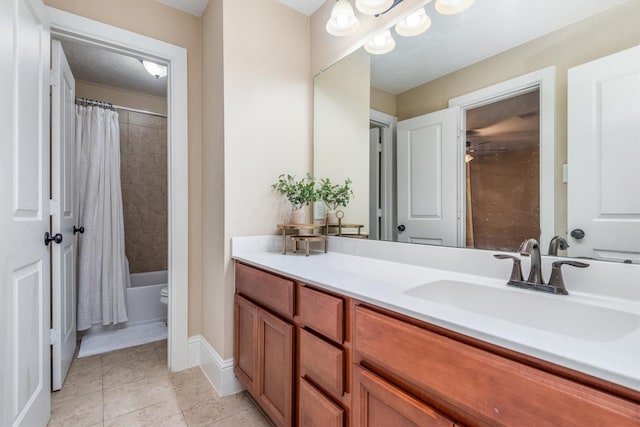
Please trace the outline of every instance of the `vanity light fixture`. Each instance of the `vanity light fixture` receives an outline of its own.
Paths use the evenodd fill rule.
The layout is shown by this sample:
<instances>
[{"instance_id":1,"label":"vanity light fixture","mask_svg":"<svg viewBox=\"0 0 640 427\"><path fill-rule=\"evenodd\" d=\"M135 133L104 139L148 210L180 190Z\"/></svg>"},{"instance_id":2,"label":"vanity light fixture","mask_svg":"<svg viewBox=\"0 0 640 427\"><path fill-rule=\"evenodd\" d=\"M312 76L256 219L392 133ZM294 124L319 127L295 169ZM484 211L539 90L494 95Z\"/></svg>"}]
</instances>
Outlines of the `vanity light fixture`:
<instances>
[{"instance_id":1,"label":"vanity light fixture","mask_svg":"<svg viewBox=\"0 0 640 427\"><path fill-rule=\"evenodd\" d=\"M383 13L390 9L394 4L394 0L356 0L355 4L358 11L366 15L378 15Z\"/></svg>"},{"instance_id":2,"label":"vanity light fixture","mask_svg":"<svg viewBox=\"0 0 640 427\"><path fill-rule=\"evenodd\" d=\"M431 25L431 19L426 13L425 7L422 7L406 17L395 26L396 33L401 36L408 37L419 35L428 30Z\"/></svg>"},{"instance_id":3,"label":"vanity light fixture","mask_svg":"<svg viewBox=\"0 0 640 427\"><path fill-rule=\"evenodd\" d=\"M332 10L330 19L327 22L326 29L329 34L336 36L347 36L355 33L359 27L359 22L355 15L353 8L348 0L337 0L337 1Z\"/></svg>"},{"instance_id":4,"label":"vanity light fixture","mask_svg":"<svg viewBox=\"0 0 640 427\"><path fill-rule=\"evenodd\" d=\"M142 63L146 71L157 79L163 77L167 76L167 66L159 64L145 60L142 60Z\"/></svg>"},{"instance_id":5,"label":"vanity light fixture","mask_svg":"<svg viewBox=\"0 0 640 427\"><path fill-rule=\"evenodd\" d=\"M476 0L436 0L435 10L441 14L446 15L450 15L459 13L467 9L473 5Z\"/></svg>"},{"instance_id":6,"label":"vanity light fixture","mask_svg":"<svg viewBox=\"0 0 640 427\"><path fill-rule=\"evenodd\" d=\"M383 32L376 35L367 41L364 46L366 51L372 54L378 55L387 53L394 49L396 44L394 39L392 38L390 30L387 30Z\"/></svg>"}]
</instances>

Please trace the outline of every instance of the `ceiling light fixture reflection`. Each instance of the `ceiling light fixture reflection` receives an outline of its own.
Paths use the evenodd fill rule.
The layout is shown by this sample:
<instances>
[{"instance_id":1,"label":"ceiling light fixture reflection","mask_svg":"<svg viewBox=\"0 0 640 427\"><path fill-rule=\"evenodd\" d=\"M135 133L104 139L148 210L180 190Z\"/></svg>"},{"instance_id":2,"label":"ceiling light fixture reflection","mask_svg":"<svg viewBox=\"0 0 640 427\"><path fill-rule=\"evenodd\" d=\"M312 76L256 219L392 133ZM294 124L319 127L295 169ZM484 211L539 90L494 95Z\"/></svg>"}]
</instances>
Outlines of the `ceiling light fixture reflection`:
<instances>
[{"instance_id":1,"label":"ceiling light fixture reflection","mask_svg":"<svg viewBox=\"0 0 640 427\"><path fill-rule=\"evenodd\" d=\"M392 38L390 30L387 30L383 32L376 35L370 39L365 43L365 50L371 54L378 55L387 53L394 49L396 44L394 39Z\"/></svg>"},{"instance_id":2,"label":"ceiling light fixture reflection","mask_svg":"<svg viewBox=\"0 0 640 427\"><path fill-rule=\"evenodd\" d=\"M353 8L348 0L338 0L332 9L331 16L326 25L326 29L329 34L336 36L347 36L355 33L359 27L359 22L355 15Z\"/></svg>"},{"instance_id":3,"label":"ceiling light fixture reflection","mask_svg":"<svg viewBox=\"0 0 640 427\"><path fill-rule=\"evenodd\" d=\"M438 13L445 15L450 15L459 13L467 9L473 5L476 0L436 0L435 8Z\"/></svg>"},{"instance_id":4,"label":"ceiling light fixture reflection","mask_svg":"<svg viewBox=\"0 0 640 427\"><path fill-rule=\"evenodd\" d=\"M406 17L396 25L395 29L398 35L406 37L416 36L428 30L431 25L431 18L426 14L426 10L422 7Z\"/></svg>"},{"instance_id":5,"label":"ceiling light fixture reflection","mask_svg":"<svg viewBox=\"0 0 640 427\"><path fill-rule=\"evenodd\" d=\"M163 77L167 76L167 66L144 60L143 59L142 63L146 71L157 79Z\"/></svg>"},{"instance_id":6,"label":"ceiling light fixture reflection","mask_svg":"<svg viewBox=\"0 0 640 427\"><path fill-rule=\"evenodd\" d=\"M388 10L394 4L394 0L356 0L355 4L358 11L366 15L376 15L381 14Z\"/></svg>"}]
</instances>

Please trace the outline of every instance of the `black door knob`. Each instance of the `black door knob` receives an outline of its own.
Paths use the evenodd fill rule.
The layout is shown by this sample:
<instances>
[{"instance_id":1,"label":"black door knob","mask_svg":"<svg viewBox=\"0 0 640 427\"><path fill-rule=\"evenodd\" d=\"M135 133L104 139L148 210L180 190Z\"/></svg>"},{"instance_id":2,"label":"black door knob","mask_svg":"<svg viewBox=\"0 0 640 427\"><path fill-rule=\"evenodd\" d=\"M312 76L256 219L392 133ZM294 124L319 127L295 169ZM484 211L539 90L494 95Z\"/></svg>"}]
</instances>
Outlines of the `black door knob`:
<instances>
[{"instance_id":1,"label":"black door knob","mask_svg":"<svg viewBox=\"0 0 640 427\"><path fill-rule=\"evenodd\" d=\"M73 233L74 235L79 232L81 234L83 234L85 230L83 226L79 227L79 228L74 225L73 228Z\"/></svg>"},{"instance_id":2,"label":"black door knob","mask_svg":"<svg viewBox=\"0 0 640 427\"><path fill-rule=\"evenodd\" d=\"M45 246L48 246L51 241L55 242L56 244L60 244L63 240L63 235L59 233L58 233L54 235L50 235L49 232L45 232L44 237L44 242Z\"/></svg>"},{"instance_id":3,"label":"black door knob","mask_svg":"<svg viewBox=\"0 0 640 427\"><path fill-rule=\"evenodd\" d=\"M406 228L405 225L402 224L397 227L397 228L399 232L404 232Z\"/></svg>"},{"instance_id":4,"label":"black door knob","mask_svg":"<svg viewBox=\"0 0 640 427\"><path fill-rule=\"evenodd\" d=\"M585 237L585 233L584 230L580 229L573 229L570 234L572 238L579 240L584 238Z\"/></svg>"}]
</instances>

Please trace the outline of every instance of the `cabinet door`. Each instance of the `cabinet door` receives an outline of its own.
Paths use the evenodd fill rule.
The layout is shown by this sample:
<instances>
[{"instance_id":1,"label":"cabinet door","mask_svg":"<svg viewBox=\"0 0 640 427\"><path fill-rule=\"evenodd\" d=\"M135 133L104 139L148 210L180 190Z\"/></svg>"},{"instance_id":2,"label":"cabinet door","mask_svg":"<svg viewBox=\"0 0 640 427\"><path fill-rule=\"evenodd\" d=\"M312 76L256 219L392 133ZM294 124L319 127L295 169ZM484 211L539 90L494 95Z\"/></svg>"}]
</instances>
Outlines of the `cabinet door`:
<instances>
[{"instance_id":1,"label":"cabinet door","mask_svg":"<svg viewBox=\"0 0 640 427\"><path fill-rule=\"evenodd\" d=\"M343 427L344 423L344 410L337 405L304 379L300 378L298 393L299 393L299 406L298 415L299 427Z\"/></svg>"},{"instance_id":2,"label":"cabinet door","mask_svg":"<svg viewBox=\"0 0 640 427\"><path fill-rule=\"evenodd\" d=\"M252 303L240 296L236 294L234 308L234 372L250 394L255 396L255 386L258 367L258 307Z\"/></svg>"},{"instance_id":3,"label":"cabinet door","mask_svg":"<svg viewBox=\"0 0 640 427\"><path fill-rule=\"evenodd\" d=\"M294 332L294 326L280 319L261 309L258 309L258 370L259 374L257 378L255 399L275 424L283 427L292 425L293 417L293 396Z\"/></svg>"},{"instance_id":4,"label":"cabinet door","mask_svg":"<svg viewBox=\"0 0 640 427\"><path fill-rule=\"evenodd\" d=\"M406 427L414 426L421 427L443 426L454 427L454 422L427 405L411 396L370 372L357 366L353 366L353 396L352 407L353 427Z\"/></svg>"}]
</instances>

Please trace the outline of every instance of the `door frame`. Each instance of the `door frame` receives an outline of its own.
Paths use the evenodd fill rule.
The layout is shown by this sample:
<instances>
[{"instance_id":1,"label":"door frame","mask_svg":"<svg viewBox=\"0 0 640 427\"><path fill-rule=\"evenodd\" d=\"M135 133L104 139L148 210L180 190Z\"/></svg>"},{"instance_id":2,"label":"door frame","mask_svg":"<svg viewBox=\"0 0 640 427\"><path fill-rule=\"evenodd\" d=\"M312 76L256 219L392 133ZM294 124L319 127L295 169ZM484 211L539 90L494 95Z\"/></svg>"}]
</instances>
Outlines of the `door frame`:
<instances>
[{"instance_id":1,"label":"door frame","mask_svg":"<svg viewBox=\"0 0 640 427\"><path fill-rule=\"evenodd\" d=\"M382 149L382 159L380 171L381 177L382 217L379 240L393 240L397 239L397 231L394 226L396 221L395 170L396 159L395 155L396 151L397 118L391 115L376 110L370 109L369 118L370 123L374 123L379 127L383 129L381 133Z\"/></svg>"},{"instance_id":2,"label":"door frame","mask_svg":"<svg viewBox=\"0 0 640 427\"><path fill-rule=\"evenodd\" d=\"M556 66L551 66L508 80L450 99L448 103L449 107L459 106L461 130L458 137L458 164L464 164L466 149L466 114L467 110L489 104L527 92L537 88L540 92L540 137L539 145L540 207L540 247L546 247L555 234L555 177L556 173L555 150L555 128ZM465 191L458 190L458 205L462 214L466 212ZM466 235L465 221L459 221L459 235L464 243ZM459 167L458 183L466 183L465 168Z\"/></svg>"},{"instance_id":3,"label":"door frame","mask_svg":"<svg viewBox=\"0 0 640 427\"><path fill-rule=\"evenodd\" d=\"M167 102L168 106L167 124L168 172L168 271L169 278L168 331L168 366L173 372L189 368L188 347L188 177L188 145L180 142L188 140L187 58L187 50L181 47L47 6L51 24L51 34L73 39L127 54L134 53L138 56L165 63L169 69Z\"/></svg>"}]
</instances>

